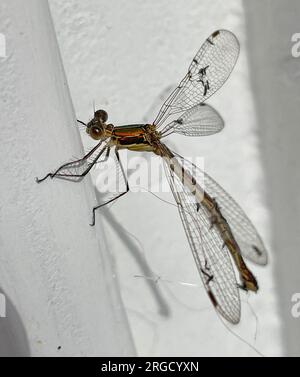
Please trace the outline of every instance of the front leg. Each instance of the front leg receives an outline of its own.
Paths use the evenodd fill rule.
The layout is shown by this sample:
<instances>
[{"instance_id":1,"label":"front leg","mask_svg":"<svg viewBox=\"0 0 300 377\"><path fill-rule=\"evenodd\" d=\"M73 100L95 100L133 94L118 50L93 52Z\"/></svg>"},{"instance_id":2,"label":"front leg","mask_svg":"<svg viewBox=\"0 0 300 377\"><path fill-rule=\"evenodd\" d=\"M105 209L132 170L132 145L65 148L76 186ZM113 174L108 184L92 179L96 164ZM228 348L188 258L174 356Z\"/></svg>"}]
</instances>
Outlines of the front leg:
<instances>
[{"instance_id":1,"label":"front leg","mask_svg":"<svg viewBox=\"0 0 300 377\"><path fill-rule=\"evenodd\" d=\"M49 178L53 179L54 177L67 178L78 178L78 180L80 180L84 178L84 177L91 169L100 157L104 151L106 147L106 146L100 151L92 162L92 163L88 165L87 169L86 169L80 174L61 173L61 171L67 168L77 168L84 164L88 158L92 156L95 151L99 148L102 142L100 142L88 153L82 158L62 165L53 173L49 173L44 177L40 179L36 178L36 183L40 183Z\"/></svg>"}]
</instances>

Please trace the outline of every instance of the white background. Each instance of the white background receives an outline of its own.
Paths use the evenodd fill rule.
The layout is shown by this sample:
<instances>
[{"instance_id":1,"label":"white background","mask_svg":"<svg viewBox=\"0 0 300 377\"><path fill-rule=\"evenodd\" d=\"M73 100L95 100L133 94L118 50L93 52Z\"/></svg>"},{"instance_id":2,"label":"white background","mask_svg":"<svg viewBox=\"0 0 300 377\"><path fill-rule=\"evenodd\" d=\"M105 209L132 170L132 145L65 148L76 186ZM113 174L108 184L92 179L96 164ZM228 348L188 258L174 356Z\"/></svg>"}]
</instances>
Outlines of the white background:
<instances>
[{"instance_id":1,"label":"white background","mask_svg":"<svg viewBox=\"0 0 300 377\"><path fill-rule=\"evenodd\" d=\"M0 292L5 295L6 307L6 316L0 319L0 356L58 356L135 355L124 307L120 303L120 294L108 253L104 243L100 223L94 229L86 224L91 214L91 208L95 203L95 191L89 176L82 184L69 186L60 181L38 185L34 179L52 169L60 161L70 161L70 156L82 155L83 151L80 135L76 126L70 127L76 120L64 71L61 60L47 0L15 0L0 2L0 27L7 42L7 57L0 59L1 90L0 95L1 119L0 138L3 142L0 149Z\"/></svg>"}]
</instances>

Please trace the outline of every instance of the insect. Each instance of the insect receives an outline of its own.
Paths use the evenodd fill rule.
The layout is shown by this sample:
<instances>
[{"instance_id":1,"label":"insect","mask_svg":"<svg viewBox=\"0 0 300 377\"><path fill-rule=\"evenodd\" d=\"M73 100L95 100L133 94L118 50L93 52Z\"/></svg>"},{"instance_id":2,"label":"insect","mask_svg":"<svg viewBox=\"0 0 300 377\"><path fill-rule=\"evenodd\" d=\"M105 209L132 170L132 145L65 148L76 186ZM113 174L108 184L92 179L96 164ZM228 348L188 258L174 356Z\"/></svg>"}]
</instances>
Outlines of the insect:
<instances>
[{"instance_id":1,"label":"insect","mask_svg":"<svg viewBox=\"0 0 300 377\"><path fill-rule=\"evenodd\" d=\"M81 159L63 165L36 182L40 183L48 178L64 178L81 181L97 162L106 160L113 149L118 166L118 172L124 181L126 189L106 202L93 208L93 220L91 225L95 225L95 212L101 207L116 200L129 191L129 185L119 155L119 150L124 149L132 151L146 151L154 153L163 159L165 170L195 262L207 293L214 307L227 321L236 324L240 321L241 307L239 289L256 292L259 288L256 279L245 263L243 256L258 264L267 264L267 253L263 243L255 228L245 213L229 194L207 174L167 147L162 141L167 136L175 133L187 136L205 136L215 134L223 129L224 123L218 112L204 102L224 84L235 65L239 54L239 43L234 34L226 30L218 30L211 34L203 44L193 59L185 76L163 104L156 118L152 123L117 126L107 124L108 116L104 110L94 111L94 117L87 124L81 121L90 137L98 141L95 147ZM84 165L83 171L73 173L72 168L77 169ZM200 186L200 176L204 178L204 184ZM239 275L239 284L237 282L235 270Z\"/></svg>"}]
</instances>

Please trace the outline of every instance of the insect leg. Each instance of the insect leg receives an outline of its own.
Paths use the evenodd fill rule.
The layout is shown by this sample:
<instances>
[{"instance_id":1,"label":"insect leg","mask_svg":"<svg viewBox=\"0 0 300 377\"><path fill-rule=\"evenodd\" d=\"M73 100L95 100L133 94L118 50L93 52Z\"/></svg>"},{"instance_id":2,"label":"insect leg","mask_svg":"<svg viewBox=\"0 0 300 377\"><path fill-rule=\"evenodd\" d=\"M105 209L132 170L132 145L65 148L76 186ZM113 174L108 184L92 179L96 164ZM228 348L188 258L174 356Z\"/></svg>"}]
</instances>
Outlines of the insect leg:
<instances>
[{"instance_id":1,"label":"insect leg","mask_svg":"<svg viewBox=\"0 0 300 377\"><path fill-rule=\"evenodd\" d=\"M126 187L125 191L117 194L117 195L106 202L99 205L93 208L92 223L89 225L94 226L95 224L95 212L100 208L118 199L122 196L129 192L130 189L129 186L128 180L125 173L123 166L121 162L118 150L116 147L115 151L117 162L119 165L121 170L122 176L124 180Z\"/></svg>"},{"instance_id":2,"label":"insect leg","mask_svg":"<svg viewBox=\"0 0 300 377\"><path fill-rule=\"evenodd\" d=\"M82 121L77 119L77 122L85 126L87 126L87 124Z\"/></svg>"},{"instance_id":3,"label":"insect leg","mask_svg":"<svg viewBox=\"0 0 300 377\"><path fill-rule=\"evenodd\" d=\"M58 173L62 170L66 168L73 168L78 167L82 164L98 149L101 144L101 142L100 142L88 153L82 158L62 165L53 173L49 173L44 177L41 179L36 178L36 182L39 183L43 182L45 180L49 177L50 178L58 177L83 178L91 169L105 150L106 146L100 151L96 157L88 167L82 174L66 174Z\"/></svg>"}]
</instances>

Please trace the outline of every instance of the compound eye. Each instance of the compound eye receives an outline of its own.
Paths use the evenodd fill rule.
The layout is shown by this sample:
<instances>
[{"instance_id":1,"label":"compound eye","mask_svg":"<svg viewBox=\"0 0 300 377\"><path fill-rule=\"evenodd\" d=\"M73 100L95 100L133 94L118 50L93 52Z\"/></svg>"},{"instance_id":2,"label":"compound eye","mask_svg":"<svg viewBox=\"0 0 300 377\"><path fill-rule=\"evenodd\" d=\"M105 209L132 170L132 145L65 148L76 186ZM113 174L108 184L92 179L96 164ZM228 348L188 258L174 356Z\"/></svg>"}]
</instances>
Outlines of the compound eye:
<instances>
[{"instance_id":1,"label":"compound eye","mask_svg":"<svg viewBox=\"0 0 300 377\"><path fill-rule=\"evenodd\" d=\"M97 126L92 126L89 131L90 136L94 139L97 140L101 139L103 134L103 130Z\"/></svg>"},{"instance_id":2,"label":"compound eye","mask_svg":"<svg viewBox=\"0 0 300 377\"><path fill-rule=\"evenodd\" d=\"M104 110L97 110L94 115L95 118L100 119L104 124L108 119L108 115L106 111Z\"/></svg>"}]
</instances>

